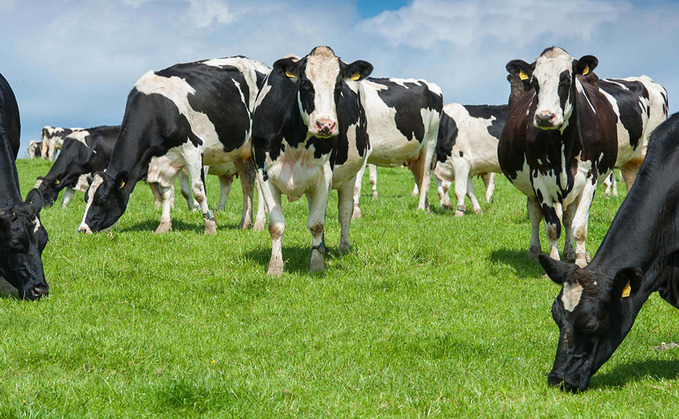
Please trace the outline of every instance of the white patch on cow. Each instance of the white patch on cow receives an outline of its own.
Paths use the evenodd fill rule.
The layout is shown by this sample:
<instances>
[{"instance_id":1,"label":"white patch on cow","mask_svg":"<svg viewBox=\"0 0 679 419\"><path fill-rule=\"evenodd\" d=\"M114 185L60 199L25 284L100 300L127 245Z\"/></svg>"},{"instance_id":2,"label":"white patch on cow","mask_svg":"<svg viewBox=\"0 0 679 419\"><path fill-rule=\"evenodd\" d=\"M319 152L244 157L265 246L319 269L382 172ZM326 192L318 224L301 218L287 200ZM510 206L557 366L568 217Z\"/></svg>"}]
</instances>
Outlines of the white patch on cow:
<instances>
[{"instance_id":1,"label":"white patch on cow","mask_svg":"<svg viewBox=\"0 0 679 419\"><path fill-rule=\"evenodd\" d=\"M574 284L568 283L564 283L562 293L561 299L565 310L572 313L579 303L581 299L583 288L580 284L576 283Z\"/></svg>"},{"instance_id":2,"label":"white patch on cow","mask_svg":"<svg viewBox=\"0 0 679 419\"><path fill-rule=\"evenodd\" d=\"M585 90L582 84L578 78L575 79L576 87L576 91L583 96L586 100L593 113L596 114L597 112L594 106L591 102L588 95L587 95Z\"/></svg>"},{"instance_id":3,"label":"white patch on cow","mask_svg":"<svg viewBox=\"0 0 679 419\"><path fill-rule=\"evenodd\" d=\"M305 76L313 85L315 91L314 104L314 109L309 117L308 124L310 131L318 121L322 119L327 119L336 123L338 122L336 107L334 100L334 90L336 81L340 71L339 60L331 49L324 47L316 47L314 53L307 56L307 62L305 72ZM301 115L304 115L300 102Z\"/></svg>"},{"instance_id":4,"label":"white patch on cow","mask_svg":"<svg viewBox=\"0 0 679 419\"><path fill-rule=\"evenodd\" d=\"M103 182L103 178L99 175L95 175L91 185L87 192L87 201L86 206L82 220L78 230L85 230L90 234L91 230L85 221L90 208L94 200L94 196L97 190Z\"/></svg>"},{"instance_id":5,"label":"white patch on cow","mask_svg":"<svg viewBox=\"0 0 679 419\"><path fill-rule=\"evenodd\" d=\"M76 129L76 130L64 138L70 138L75 140L87 146L85 139L86 137L90 135L90 132L86 130L82 129Z\"/></svg>"},{"instance_id":6,"label":"white patch on cow","mask_svg":"<svg viewBox=\"0 0 679 419\"><path fill-rule=\"evenodd\" d=\"M39 218L38 219L37 215L34 221L34 226L35 224L34 231L32 232L36 233L39 229L41 225Z\"/></svg>"},{"instance_id":7,"label":"white patch on cow","mask_svg":"<svg viewBox=\"0 0 679 419\"><path fill-rule=\"evenodd\" d=\"M229 66L237 68L243 75L246 81L247 86L249 90L249 101L247 104L249 110L253 110L258 93L257 82L257 72L268 76L270 69L265 64L258 61L253 60L240 57L230 57L228 58L212 59L203 61L203 64L215 67L220 67Z\"/></svg>"},{"instance_id":8,"label":"white patch on cow","mask_svg":"<svg viewBox=\"0 0 679 419\"><path fill-rule=\"evenodd\" d=\"M563 71L567 71L572 77L572 68L573 58L560 48L554 48L537 59L533 76L539 83L539 91L537 104L536 115L543 111L553 113L556 117L555 126L561 126L569 117L573 107L569 98L566 105L566 109L561 109L560 98L558 93L558 89L560 80L560 75Z\"/></svg>"},{"instance_id":9,"label":"white patch on cow","mask_svg":"<svg viewBox=\"0 0 679 419\"><path fill-rule=\"evenodd\" d=\"M236 80L232 80L234 84L238 90L241 98L241 102L246 103L246 100L240 84Z\"/></svg>"}]
</instances>

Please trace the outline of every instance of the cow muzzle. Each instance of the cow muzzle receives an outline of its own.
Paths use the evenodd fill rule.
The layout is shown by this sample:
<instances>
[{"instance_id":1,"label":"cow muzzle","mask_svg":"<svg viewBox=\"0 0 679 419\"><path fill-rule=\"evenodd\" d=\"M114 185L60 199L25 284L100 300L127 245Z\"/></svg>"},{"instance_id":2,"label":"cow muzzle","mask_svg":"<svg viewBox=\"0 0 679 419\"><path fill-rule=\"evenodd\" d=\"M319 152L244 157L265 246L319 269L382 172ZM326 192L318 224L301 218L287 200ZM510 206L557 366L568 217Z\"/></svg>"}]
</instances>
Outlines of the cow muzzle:
<instances>
[{"instance_id":1,"label":"cow muzzle","mask_svg":"<svg viewBox=\"0 0 679 419\"><path fill-rule=\"evenodd\" d=\"M313 134L318 137L325 138L334 136L338 134L338 127L337 122L329 118L320 118L314 122L313 127Z\"/></svg>"},{"instance_id":2,"label":"cow muzzle","mask_svg":"<svg viewBox=\"0 0 679 419\"><path fill-rule=\"evenodd\" d=\"M541 129L555 129L561 126L563 122L561 118L558 117L556 113L548 110L542 110L536 112L534 116L534 126Z\"/></svg>"},{"instance_id":3,"label":"cow muzzle","mask_svg":"<svg viewBox=\"0 0 679 419\"><path fill-rule=\"evenodd\" d=\"M78 229L78 232L81 233L89 234L93 234L93 233L89 226L85 224L81 224Z\"/></svg>"},{"instance_id":4,"label":"cow muzzle","mask_svg":"<svg viewBox=\"0 0 679 419\"><path fill-rule=\"evenodd\" d=\"M36 300L48 295L49 293L49 287L46 282L43 284L39 284L24 292L24 298L30 300Z\"/></svg>"}]
</instances>

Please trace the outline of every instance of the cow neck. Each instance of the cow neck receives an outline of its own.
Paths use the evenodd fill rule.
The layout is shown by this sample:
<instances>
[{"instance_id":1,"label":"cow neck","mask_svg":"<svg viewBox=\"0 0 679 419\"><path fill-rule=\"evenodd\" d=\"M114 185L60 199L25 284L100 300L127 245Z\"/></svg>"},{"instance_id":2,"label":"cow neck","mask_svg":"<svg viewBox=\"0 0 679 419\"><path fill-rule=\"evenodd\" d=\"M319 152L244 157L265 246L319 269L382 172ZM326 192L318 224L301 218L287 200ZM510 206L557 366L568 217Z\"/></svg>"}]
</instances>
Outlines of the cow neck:
<instances>
[{"instance_id":1,"label":"cow neck","mask_svg":"<svg viewBox=\"0 0 679 419\"><path fill-rule=\"evenodd\" d=\"M124 174L123 179L127 182L135 183L146 176L151 158L154 156L164 155L168 150L161 151L158 147L153 147L150 140L143 134L135 135L133 129L122 129L118 140L115 145L108 165L105 170L110 177L115 178L120 174Z\"/></svg>"},{"instance_id":2,"label":"cow neck","mask_svg":"<svg viewBox=\"0 0 679 419\"><path fill-rule=\"evenodd\" d=\"M14 154L11 148L9 139L5 132L4 127L0 127L0 209L9 207L18 203L22 202L19 186L18 177L14 159Z\"/></svg>"}]
</instances>

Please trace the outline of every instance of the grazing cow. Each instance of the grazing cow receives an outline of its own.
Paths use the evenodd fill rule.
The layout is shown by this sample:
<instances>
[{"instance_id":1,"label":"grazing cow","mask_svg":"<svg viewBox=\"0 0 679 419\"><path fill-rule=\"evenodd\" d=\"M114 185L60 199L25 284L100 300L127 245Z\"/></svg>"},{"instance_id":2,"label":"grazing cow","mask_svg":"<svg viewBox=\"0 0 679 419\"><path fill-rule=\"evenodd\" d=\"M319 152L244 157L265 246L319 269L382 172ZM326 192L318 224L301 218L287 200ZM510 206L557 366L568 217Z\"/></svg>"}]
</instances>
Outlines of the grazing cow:
<instances>
[{"instance_id":1,"label":"grazing cow","mask_svg":"<svg viewBox=\"0 0 679 419\"><path fill-rule=\"evenodd\" d=\"M254 169L251 159L250 133L251 129L251 113L258 90L269 70L266 65L243 57L231 57L175 65L164 70L145 73L129 94L120 136L114 147L110 162L104 171L96 174L87 195L87 206L79 231L90 233L111 227L125 211L130 195L138 181L147 176L151 157L157 157L159 167L157 179L146 178L150 182L157 181L168 212L175 178L184 167L188 168L193 195L200 205L206 234L216 233L216 222L208 206L202 176L203 165L216 165L232 162L238 167L244 188L244 199L248 202L244 209L241 229L252 225L252 200L254 181ZM169 231L172 223L169 219L162 219L157 232Z\"/></svg>"},{"instance_id":2,"label":"grazing cow","mask_svg":"<svg viewBox=\"0 0 679 419\"><path fill-rule=\"evenodd\" d=\"M20 144L20 116L15 96L6 79L0 74L0 276L17 289L19 298L33 300L47 295L49 288L45 278L41 256L48 240L47 232L40 221L39 213L42 206L42 194L34 189L29 192L25 201L22 201L15 162Z\"/></svg>"},{"instance_id":3,"label":"grazing cow","mask_svg":"<svg viewBox=\"0 0 679 419\"><path fill-rule=\"evenodd\" d=\"M679 308L679 174L676 169L679 165L679 114L675 114L653 132L648 151L637 178L614 218L606 235L590 264L584 268L540 255L540 261L550 279L563 286L552 306L552 314L560 332L554 364L548 379L549 384L568 391L582 391L586 389L592 376L611 356L630 330L639 311L651 293L658 291L660 296L675 307Z\"/></svg>"},{"instance_id":4,"label":"grazing cow","mask_svg":"<svg viewBox=\"0 0 679 419\"><path fill-rule=\"evenodd\" d=\"M30 141L29 144L27 154L28 154L28 158L31 159L40 158L41 156L42 142L40 141Z\"/></svg>"},{"instance_id":5,"label":"grazing cow","mask_svg":"<svg viewBox=\"0 0 679 419\"><path fill-rule=\"evenodd\" d=\"M115 143L120 132L120 126L100 126L86 129L74 131L63 139L62 149L48 173L43 177L39 177L34 186L42 192L45 205L49 206L56 200L60 191L65 188L62 205L66 207L74 196L76 189L85 192L89 186L86 178L96 172L104 170L108 164Z\"/></svg>"},{"instance_id":6,"label":"grazing cow","mask_svg":"<svg viewBox=\"0 0 679 419\"><path fill-rule=\"evenodd\" d=\"M497 153L498 141L506 120L509 109L507 105L494 106L490 105L464 105L453 103L444 106L436 149L436 160L433 172L437 185L442 207L452 208L447 192L446 183L458 179L455 183L455 192L457 203L455 216L463 216L466 210L464 203L465 195L469 195L474 213L481 213L481 208L476 198L472 179L473 175L483 175L487 187L486 200L490 201L494 187L494 173L501 173Z\"/></svg>"},{"instance_id":7,"label":"grazing cow","mask_svg":"<svg viewBox=\"0 0 679 419\"><path fill-rule=\"evenodd\" d=\"M418 209L428 210L427 192L430 182L431 164L435 150L443 102L441 89L437 85L423 80L388 78L369 78L360 83L360 95L365 107L370 145L370 150L367 163L382 166L400 166L406 163L412 172L419 189L419 198ZM353 218L360 218L361 214L359 205L361 182L366 167L362 167L357 176L353 197L354 207Z\"/></svg>"},{"instance_id":8,"label":"grazing cow","mask_svg":"<svg viewBox=\"0 0 679 419\"><path fill-rule=\"evenodd\" d=\"M284 268L281 243L286 224L281 205L281 194L285 194L291 202L306 194L309 210L308 225L312 238L310 269L317 272L325 269L323 236L326 209L331 189L338 189L338 210L341 227L340 252L349 250L349 227L353 210L353 189L357 173L365 163L369 150L365 111L359 95L359 83L372 72L372 64L361 60L348 64L339 59L329 47L318 46L302 59L290 57L277 60L259 95L253 117L253 149L257 171L257 178L270 215L269 230L272 240L272 250L268 274L281 275Z\"/></svg>"},{"instance_id":9,"label":"grazing cow","mask_svg":"<svg viewBox=\"0 0 679 419\"><path fill-rule=\"evenodd\" d=\"M55 160L56 151L62 148L64 139L69 135L76 131L83 130L83 128L66 128L49 126L45 126L42 130L42 139L41 154L43 159Z\"/></svg>"},{"instance_id":10,"label":"grazing cow","mask_svg":"<svg viewBox=\"0 0 679 419\"><path fill-rule=\"evenodd\" d=\"M517 59L506 64L510 75L530 86L520 96L512 92L509 115L498 145L498 158L505 176L528 197L528 206L531 223L531 242L529 256L534 259L541 251L538 231L541 215L544 219L552 258L559 259L557 246L561 231L561 218L557 213L558 203L563 207L563 223L566 229L564 256L567 260L575 260L580 267L587 263L585 243L589 210L597 184L603 182L614 165L630 171L634 165L626 165L626 157L638 163L637 148L652 130L651 124L642 125L639 137L632 133L620 115L637 110L643 114L655 113L656 106L649 106L649 97L646 89L638 89L637 101L625 100L612 103L600 87L598 77L592 72L598 63L596 57L587 55L577 61L561 48L553 47L545 50L532 65ZM662 120L662 116L653 115L648 121ZM573 239L577 245L573 251Z\"/></svg>"}]
</instances>

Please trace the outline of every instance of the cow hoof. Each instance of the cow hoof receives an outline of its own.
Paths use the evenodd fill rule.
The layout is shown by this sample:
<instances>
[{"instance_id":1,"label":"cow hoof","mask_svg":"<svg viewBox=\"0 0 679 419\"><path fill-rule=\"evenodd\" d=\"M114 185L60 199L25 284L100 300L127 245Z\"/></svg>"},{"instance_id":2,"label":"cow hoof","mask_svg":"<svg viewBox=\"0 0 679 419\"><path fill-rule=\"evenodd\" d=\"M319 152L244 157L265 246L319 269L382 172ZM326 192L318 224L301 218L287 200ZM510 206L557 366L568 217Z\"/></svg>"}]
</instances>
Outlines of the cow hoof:
<instances>
[{"instance_id":1,"label":"cow hoof","mask_svg":"<svg viewBox=\"0 0 679 419\"><path fill-rule=\"evenodd\" d=\"M314 248L312 251L310 265L310 272L321 272L325 271L325 263L322 249Z\"/></svg>"},{"instance_id":2,"label":"cow hoof","mask_svg":"<svg viewBox=\"0 0 679 419\"><path fill-rule=\"evenodd\" d=\"M283 274L284 270L284 264L282 260L283 259L277 258L275 259L271 259L269 265L267 274L269 275L276 276L280 276Z\"/></svg>"},{"instance_id":3,"label":"cow hoof","mask_svg":"<svg viewBox=\"0 0 679 419\"><path fill-rule=\"evenodd\" d=\"M378 194L376 191L372 193L372 199L377 200L378 198Z\"/></svg>"},{"instance_id":4,"label":"cow hoof","mask_svg":"<svg viewBox=\"0 0 679 419\"><path fill-rule=\"evenodd\" d=\"M241 230L246 230L252 227L253 225L251 220L242 220L238 227Z\"/></svg>"},{"instance_id":5,"label":"cow hoof","mask_svg":"<svg viewBox=\"0 0 679 419\"><path fill-rule=\"evenodd\" d=\"M361 218L362 214L361 213L360 207L356 206L354 206L352 217L352 220Z\"/></svg>"},{"instance_id":6,"label":"cow hoof","mask_svg":"<svg viewBox=\"0 0 679 419\"><path fill-rule=\"evenodd\" d=\"M473 210L474 214L480 214L482 213L482 209L480 208L476 209Z\"/></svg>"},{"instance_id":7,"label":"cow hoof","mask_svg":"<svg viewBox=\"0 0 679 419\"><path fill-rule=\"evenodd\" d=\"M172 231L172 226L171 222L161 222L160 224L154 232L158 234L165 233Z\"/></svg>"},{"instance_id":8,"label":"cow hoof","mask_svg":"<svg viewBox=\"0 0 679 419\"><path fill-rule=\"evenodd\" d=\"M338 253L341 255L349 253L351 249L349 244L347 243L341 243L339 248Z\"/></svg>"},{"instance_id":9,"label":"cow hoof","mask_svg":"<svg viewBox=\"0 0 679 419\"><path fill-rule=\"evenodd\" d=\"M217 225L216 221L214 219L210 220L204 220L205 234L207 235L216 234L217 230Z\"/></svg>"},{"instance_id":10,"label":"cow hoof","mask_svg":"<svg viewBox=\"0 0 679 419\"><path fill-rule=\"evenodd\" d=\"M266 225L265 221L260 220L256 220L253 227L253 231L262 231L265 229Z\"/></svg>"},{"instance_id":11,"label":"cow hoof","mask_svg":"<svg viewBox=\"0 0 679 419\"><path fill-rule=\"evenodd\" d=\"M465 214L465 212L460 210L456 210L454 214L455 217L463 217Z\"/></svg>"},{"instance_id":12,"label":"cow hoof","mask_svg":"<svg viewBox=\"0 0 679 419\"><path fill-rule=\"evenodd\" d=\"M531 260L537 260L539 255L542 253L541 250L542 249L538 246L531 246L529 249L528 254L528 258Z\"/></svg>"}]
</instances>

